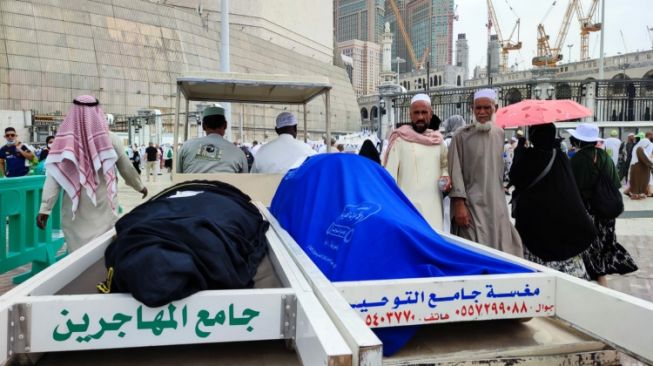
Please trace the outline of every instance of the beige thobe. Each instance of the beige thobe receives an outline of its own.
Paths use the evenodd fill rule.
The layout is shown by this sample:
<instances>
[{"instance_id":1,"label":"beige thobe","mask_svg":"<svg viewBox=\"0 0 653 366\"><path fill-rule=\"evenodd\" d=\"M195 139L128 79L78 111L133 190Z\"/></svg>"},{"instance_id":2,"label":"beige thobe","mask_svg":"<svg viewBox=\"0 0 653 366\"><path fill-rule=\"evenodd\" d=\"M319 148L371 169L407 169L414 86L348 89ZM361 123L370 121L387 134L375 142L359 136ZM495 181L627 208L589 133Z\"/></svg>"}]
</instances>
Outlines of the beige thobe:
<instances>
[{"instance_id":1,"label":"beige thobe","mask_svg":"<svg viewBox=\"0 0 653 366\"><path fill-rule=\"evenodd\" d=\"M451 233L456 235L523 258L522 240L510 220L503 185L503 174L504 164L502 156L504 141L504 131L494 126L490 131L485 132L477 130L474 125L469 125L457 131L452 140L449 151L449 171L452 181L453 187L449 194L452 200L452 208L451 212L452 220ZM456 225L454 217L454 198L463 198L471 216L471 225L466 228Z\"/></svg>"},{"instance_id":2,"label":"beige thobe","mask_svg":"<svg viewBox=\"0 0 653 366\"><path fill-rule=\"evenodd\" d=\"M61 222L65 240L69 252L75 251L95 238L112 228L118 219L117 212L112 209L107 196L107 189L103 174L100 174L96 194L97 205L94 205L83 188L80 195L78 207L73 220L72 207L72 201L68 195L64 193L61 209L62 218ZM116 166L126 184L140 192L144 187L138 174L124 151L122 143L117 135L110 133L111 141L118 158ZM50 215L62 188L52 176L47 175L43 189L42 200L39 213ZM116 210L118 209L118 200L116 195L113 203Z\"/></svg>"},{"instance_id":3,"label":"beige thobe","mask_svg":"<svg viewBox=\"0 0 653 366\"><path fill-rule=\"evenodd\" d=\"M402 191L409 199L430 225L434 229L442 231L443 225L442 194L438 186L438 179L442 176L448 176L447 163L447 148L444 142L438 145L424 145L411 142L398 138L392 146L389 152L385 167L395 180Z\"/></svg>"}]
</instances>

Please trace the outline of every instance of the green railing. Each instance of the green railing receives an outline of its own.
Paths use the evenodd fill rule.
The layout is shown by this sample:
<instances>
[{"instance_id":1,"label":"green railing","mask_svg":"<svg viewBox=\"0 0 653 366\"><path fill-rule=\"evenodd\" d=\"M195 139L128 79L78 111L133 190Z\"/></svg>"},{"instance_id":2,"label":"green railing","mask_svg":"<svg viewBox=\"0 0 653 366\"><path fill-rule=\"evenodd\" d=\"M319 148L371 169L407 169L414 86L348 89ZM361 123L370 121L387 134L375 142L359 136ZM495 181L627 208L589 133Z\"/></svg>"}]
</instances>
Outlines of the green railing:
<instances>
[{"instance_id":1,"label":"green railing","mask_svg":"<svg viewBox=\"0 0 653 366\"><path fill-rule=\"evenodd\" d=\"M0 250L0 273L4 273L27 264L32 263L31 271L23 273L13 278L15 284L21 283L58 260L57 253L61 248L64 242L61 226L61 197L53 209L45 229L41 231L36 225L36 218L40 205L45 175L13 178L6 178L0 179L0 219L4 222L0 227L0 237L5 240Z\"/></svg>"}]
</instances>

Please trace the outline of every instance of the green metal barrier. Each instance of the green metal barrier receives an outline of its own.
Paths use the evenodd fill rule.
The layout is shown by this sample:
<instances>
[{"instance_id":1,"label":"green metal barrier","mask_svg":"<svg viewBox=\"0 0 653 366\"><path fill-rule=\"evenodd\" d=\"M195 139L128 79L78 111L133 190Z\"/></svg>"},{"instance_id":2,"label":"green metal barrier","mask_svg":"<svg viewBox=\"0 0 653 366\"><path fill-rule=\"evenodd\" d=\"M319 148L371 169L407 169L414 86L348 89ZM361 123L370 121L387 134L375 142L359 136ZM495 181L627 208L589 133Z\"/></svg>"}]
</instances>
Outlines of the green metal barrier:
<instances>
[{"instance_id":1,"label":"green metal barrier","mask_svg":"<svg viewBox=\"0 0 653 366\"><path fill-rule=\"evenodd\" d=\"M0 218L4 224L0 226L0 237L4 239L4 243L0 249L0 274L27 264L32 263L31 271L26 272L13 278L15 284L21 283L60 259L56 255L61 248L64 242L61 226L61 196L53 209L45 229L41 231L36 225L36 218L40 205L45 176L42 175L0 179Z\"/></svg>"}]
</instances>

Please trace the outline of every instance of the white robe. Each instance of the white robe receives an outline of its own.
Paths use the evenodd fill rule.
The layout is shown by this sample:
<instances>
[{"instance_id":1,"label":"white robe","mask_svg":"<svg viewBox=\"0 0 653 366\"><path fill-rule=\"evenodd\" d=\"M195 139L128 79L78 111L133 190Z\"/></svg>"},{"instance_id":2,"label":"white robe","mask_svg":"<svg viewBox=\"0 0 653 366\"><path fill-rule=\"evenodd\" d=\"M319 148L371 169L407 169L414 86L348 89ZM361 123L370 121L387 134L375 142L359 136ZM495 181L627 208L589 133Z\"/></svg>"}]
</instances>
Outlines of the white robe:
<instances>
[{"instance_id":1,"label":"white robe","mask_svg":"<svg viewBox=\"0 0 653 366\"><path fill-rule=\"evenodd\" d=\"M303 142L295 139L292 135L284 133L280 135L275 139L267 143L261 147L256 156L250 173L285 174L288 170L293 169L301 165L307 157L317 154L316 152Z\"/></svg>"},{"instance_id":2,"label":"white robe","mask_svg":"<svg viewBox=\"0 0 653 366\"><path fill-rule=\"evenodd\" d=\"M444 142L438 145L425 145L409 142L397 137L388 154L386 168L393 177L402 191L409 199L434 230L443 231L443 226L442 192L438 188L438 179L442 176L448 176L447 159L447 148Z\"/></svg>"},{"instance_id":3,"label":"white robe","mask_svg":"<svg viewBox=\"0 0 653 366\"><path fill-rule=\"evenodd\" d=\"M107 194L107 189L103 174L99 174L99 182L96 193L97 204L95 207L91 200L82 189L77 210L73 220L72 207L72 201L68 195L64 193L61 209L61 222L65 240L69 253L76 250L113 227L118 218L117 212L112 210ZM138 174L124 151L122 143L117 135L110 133L112 145L118 156L116 166L120 174L125 180L126 184L140 192L144 187ZM52 176L48 175L45 181L39 213L50 215L61 191L61 187ZM116 196L113 203L116 210L118 209L118 201Z\"/></svg>"}]
</instances>

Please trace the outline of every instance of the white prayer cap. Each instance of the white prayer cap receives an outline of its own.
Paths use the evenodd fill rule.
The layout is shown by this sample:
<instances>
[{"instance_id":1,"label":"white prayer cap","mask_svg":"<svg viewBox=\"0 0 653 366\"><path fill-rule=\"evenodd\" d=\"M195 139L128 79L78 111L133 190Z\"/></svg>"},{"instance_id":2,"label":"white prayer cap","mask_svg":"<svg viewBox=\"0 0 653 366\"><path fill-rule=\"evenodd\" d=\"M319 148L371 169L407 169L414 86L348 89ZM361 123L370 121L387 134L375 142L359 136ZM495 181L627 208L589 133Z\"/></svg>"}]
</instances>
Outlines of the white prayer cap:
<instances>
[{"instance_id":1,"label":"white prayer cap","mask_svg":"<svg viewBox=\"0 0 653 366\"><path fill-rule=\"evenodd\" d=\"M291 113L289 112L281 112L276 118L276 128L281 128L289 126L293 126L297 125L297 120L295 116Z\"/></svg>"},{"instance_id":2,"label":"white prayer cap","mask_svg":"<svg viewBox=\"0 0 653 366\"><path fill-rule=\"evenodd\" d=\"M411 105L418 101L424 101L429 105L431 105L431 101L430 97L427 94L421 93L414 96L413 96L410 103Z\"/></svg>"},{"instance_id":3,"label":"white prayer cap","mask_svg":"<svg viewBox=\"0 0 653 366\"><path fill-rule=\"evenodd\" d=\"M486 98L490 99L495 102L497 101L497 96L496 92L492 89L489 89L485 88L487 89L481 89L475 92L474 96L474 100L480 99L482 98Z\"/></svg>"}]
</instances>

